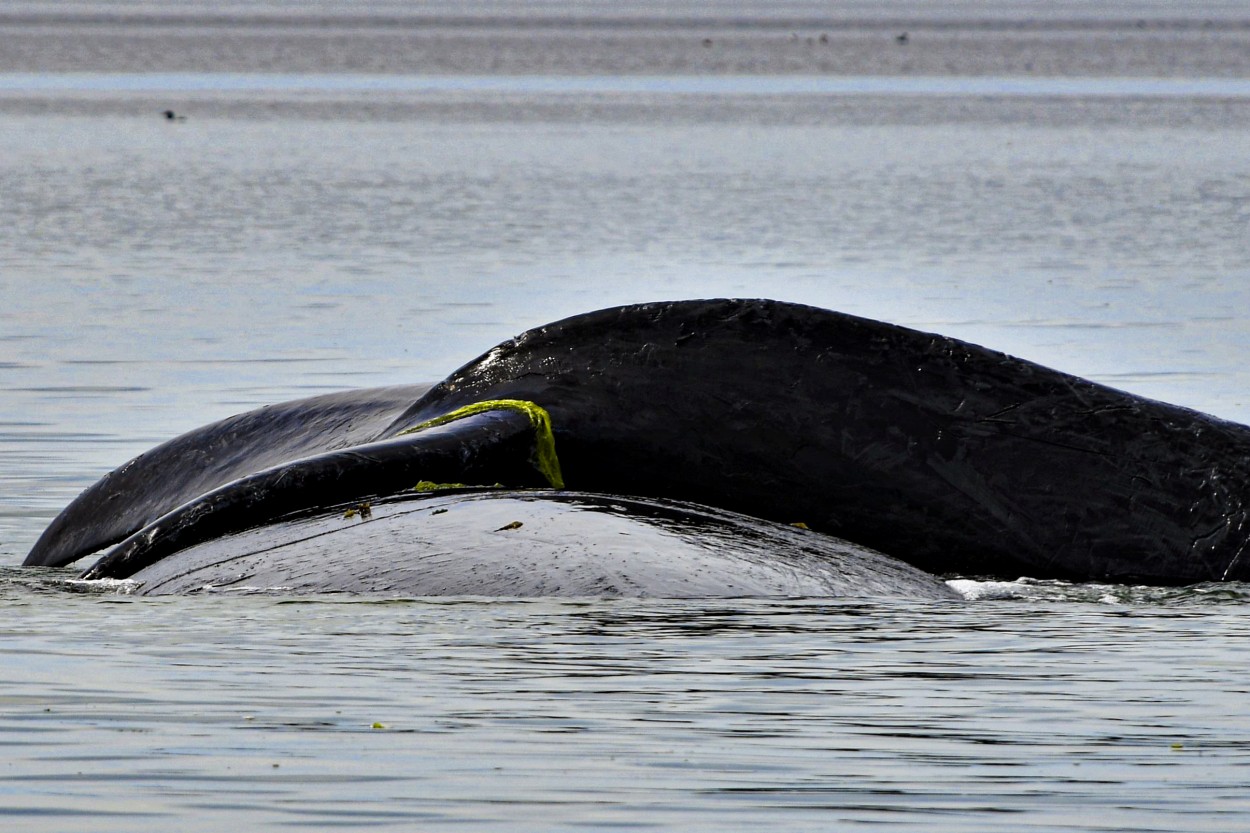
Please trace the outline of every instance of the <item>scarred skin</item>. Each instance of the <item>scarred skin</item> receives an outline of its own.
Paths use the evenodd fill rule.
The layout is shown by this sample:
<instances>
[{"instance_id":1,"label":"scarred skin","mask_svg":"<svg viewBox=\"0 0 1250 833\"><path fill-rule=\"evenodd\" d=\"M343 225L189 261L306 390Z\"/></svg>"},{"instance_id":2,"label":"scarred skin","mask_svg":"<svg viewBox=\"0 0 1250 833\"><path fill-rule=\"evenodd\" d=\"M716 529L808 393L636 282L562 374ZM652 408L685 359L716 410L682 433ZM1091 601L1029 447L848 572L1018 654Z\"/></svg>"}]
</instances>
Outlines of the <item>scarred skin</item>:
<instances>
[{"instance_id":1,"label":"scarred skin","mask_svg":"<svg viewBox=\"0 0 1250 833\"><path fill-rule=\"evenodd\" d=\"M120 469L70 505L28 557L27 564L64 564L140 530L163 514L218 487L215 508L194 522L199 540L240 524L230 521L234 500L255 507L251 524L267 512L236 479L276 465L267 478L280 486L303 468L302 455L381 441L413 446L403 454L421 458L426 431L396 439L404 430L483 399L532 401L549 412L565 482L574 490L686 500L774 521L793 522L878 550L935 573L1179 584L1250 577L1244 496L1250 477L1250 428L1128 394L957 340L805 306L758 300L709 300L638 305L593 312L532 330L495 348L406 405L396 388L345 394L337 402L366 428L324 419L293 428L308 402L275 406L287 417L273 421L294 448L286 458L266 442L265 411L250 415L247 432L228 420L185 436ZM480 430L508 422L508 437L525 430L520 419L496 417L455 429L471 453L463 465L521 474L516 446L481 438ZM274 499L274 507L325 505L329 480ZM221 476L187 478L181 460L191 449L210 458L198 468Z\"/></svg>"}]
</instances>

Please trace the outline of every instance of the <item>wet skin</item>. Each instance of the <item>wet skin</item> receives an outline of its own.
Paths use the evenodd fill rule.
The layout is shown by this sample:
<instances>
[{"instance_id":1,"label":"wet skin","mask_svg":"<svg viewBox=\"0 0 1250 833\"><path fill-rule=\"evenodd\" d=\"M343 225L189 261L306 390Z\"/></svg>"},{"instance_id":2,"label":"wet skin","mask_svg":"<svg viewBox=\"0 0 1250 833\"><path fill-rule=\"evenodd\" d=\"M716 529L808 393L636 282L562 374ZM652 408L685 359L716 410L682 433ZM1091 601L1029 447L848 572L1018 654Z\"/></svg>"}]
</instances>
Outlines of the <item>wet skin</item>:
<instances>
[{"instance_id":1,"label":"wet skin","mask_svg":"<svg viewBox=\"0 0 1250 833\"><path fill-rule=\"evenodd\" d=\"M637 305L589 313L529 331L474 360L431 389L393 388L351 392L263 409L193 431L134 460L88 490L56 519L27 559L28 564L66 564L110 544L118 545L86 575L122 578L189 547L305 511L402 492L420 480L517 487L550 486L535 464L535 433L525 415L491 410L441 426L403 433L465 406L488 400L520 400L541 406L550 416L564 484L584 492L686 501L778 523L802 522L812 530L885 553L931 573L1176 584L1247 578L1245 489L1250 480L1250 428L1135 396L957 340L805 306L760 300L709 300Z\"/></svg>"}]
</instances>

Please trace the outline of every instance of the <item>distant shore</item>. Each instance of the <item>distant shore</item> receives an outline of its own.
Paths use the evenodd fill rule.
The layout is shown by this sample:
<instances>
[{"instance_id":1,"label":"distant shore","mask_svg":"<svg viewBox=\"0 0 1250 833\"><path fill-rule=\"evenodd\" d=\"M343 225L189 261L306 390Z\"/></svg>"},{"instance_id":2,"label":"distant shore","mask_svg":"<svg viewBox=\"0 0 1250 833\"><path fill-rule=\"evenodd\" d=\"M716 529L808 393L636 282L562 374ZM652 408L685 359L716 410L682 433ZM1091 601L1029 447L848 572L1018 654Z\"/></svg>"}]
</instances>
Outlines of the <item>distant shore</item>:
<instances>
[{"instance_id":1,"label":"distant shore","mask_svg":"<svg viewBox=\"0 0 1250 833\"><path fill-rule=\"evenodd\" d=\"M391 5L371 15L347 4L340 14L310 13L289 4L257 4L255 10L190 13L158 4L100 4L80 11L38 2L0 13L0 72L344 72L450 74L765 74L1170 77L1250 77L1250 13L1229 6L1136 16L1131 9L1101 10L1096 3L1029 15L1012 4L911 6L891 2L876 16L869 7L846 3L825 11L817 4L787 4L776 11L750 4L728 4L708 12L696 4L605 10L600 6L555 15L548 6L490 6L490 13L423 7L398 14Z\"/></svg>"}]
</instances>

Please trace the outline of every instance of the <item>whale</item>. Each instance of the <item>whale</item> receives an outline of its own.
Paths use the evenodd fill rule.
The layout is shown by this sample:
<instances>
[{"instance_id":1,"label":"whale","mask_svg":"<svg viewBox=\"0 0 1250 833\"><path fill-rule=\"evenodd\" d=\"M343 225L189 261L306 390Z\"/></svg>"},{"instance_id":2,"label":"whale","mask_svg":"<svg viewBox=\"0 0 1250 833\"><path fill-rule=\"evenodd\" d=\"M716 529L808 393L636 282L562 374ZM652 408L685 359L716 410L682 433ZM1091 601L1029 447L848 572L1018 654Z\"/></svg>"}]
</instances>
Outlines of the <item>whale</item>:
<instances>
[{"instance_id":1,"label":"whale","mask_svg":"<svg viewBox=\"0 0 1250 833\"><path fill-rule=\"evenodd\" d=\"M682 502L563 490L446 488L423 493L406 492L355 504L314 507L256 527L226 533L183 548L126 576L127 592L150 596L204 593L350 594L393 597L462 596L493 598L869 598L953 600L961 597L939 578L866 548L796 527Z\"/></svg>"},{"instance_id":2,"label":"whale","mask_svg":"<svg viewBox=\"0 0 1250 833\"><path fill-rule=\"evenodd\" d=\"M725 581L707 594L733 595L734 575L746 562L803 571L824 559L891 564L887 585L908 567L907 581L923 583L926 576L1057 579L1169 585L1248 579L1246 486L1250 481L1250 427L1135 395L957 339L819 308L765 299L706 299L636 304L586 313L529 330L488 350L433 386L400 386L330 394L247 412L184 434L124 464L90 487L53 520L25 560L28 565L62 566L98 554L84 579L124 579L174 567L192 551L203 564L219 557L237 566L243 549L300 548L311 521L338 523L332 538L390 524L418 524L401 543L382 547L380 559L411 558L434 522L454 514L468 518L510 495L511 511L563 518L533 571L555 570L565 542L592 535L607 513L585 511L585 501L618 499L614 518L645 539L660 504L674 517L700 517L712 533L686 540L703 574L720 570ZM502 570L521 535L508 537L484 519L451 536L475 553L502 535L499 561L470 560L477 575ZM344 541L317 558L334 558L338 577L317 587L351 589L361 581L344 573L369 545ZM749 559L715 565L704 557L733 538L761 541ZM821 595L820 579L796 588L781 583L752 585L743 595ZM656 565L642 566L641 549L614 549L612 559L641 565L613 591L624 594ZM670 576L646 586L645 595L660 595L681 583ZM439 585L446 592L476 593L487 585L457 585L454 576ZM542 582L516 585L519 595L551 591ZM451 501L438 516L421 508L433 500ZM568 591L595 595L598 577ZM852 580L827 591L851 593ZM518 534L538 526L519 519Z\"/></svg>"}]
</instances>

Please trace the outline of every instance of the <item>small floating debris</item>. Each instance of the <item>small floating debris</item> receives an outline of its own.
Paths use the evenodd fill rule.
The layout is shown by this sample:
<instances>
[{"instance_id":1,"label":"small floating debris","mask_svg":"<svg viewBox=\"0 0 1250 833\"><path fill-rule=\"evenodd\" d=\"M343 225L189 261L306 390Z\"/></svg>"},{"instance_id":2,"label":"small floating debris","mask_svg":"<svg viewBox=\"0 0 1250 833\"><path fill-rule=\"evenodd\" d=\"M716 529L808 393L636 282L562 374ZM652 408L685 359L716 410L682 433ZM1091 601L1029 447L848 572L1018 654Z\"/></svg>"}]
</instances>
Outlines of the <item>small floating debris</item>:
<instances>
[{"instance_id":1,"label":"small floating debris","mask_svg":"<svg viewBox=\"0 0 1250 833\"><path fill-rule=\"evenodd\" d=\"M903 32L895 37L896 42L901 45L906 45L909 41L909 36L907 32Z\"/></svg>"},{"instance_id":2,"label":"small floating debris","mask_svg":"<svg viewBox=\"0 0 1250 833\"><path fill-rule=\"evenodd\" d=\"M522 527L523 523L519 521L513 521L494 531L505 531L517 529Z\"/></svg>"},{"instance_id":3,"label":"small floating debris","mask_svg":"<svg viewBox=\"0 0 1250 833\"><path fill-rule=\"evenodd\" d=\"M179 122L186 121L186 116L179 114L172 110L164 110L163 115L167 121L175 121Z\"/></svg>"},{"instance_id":4,"label":"small floating debris","mask_svg":"<svg viewBox=\"0 0 1250 833\"><path fill-rule=\"evenodd\" d=\"M359 516L362 521L372 518L371 504L367 502L363 502L347 509L343 516L348 519Z\"/></svg>"}]
</instances>

